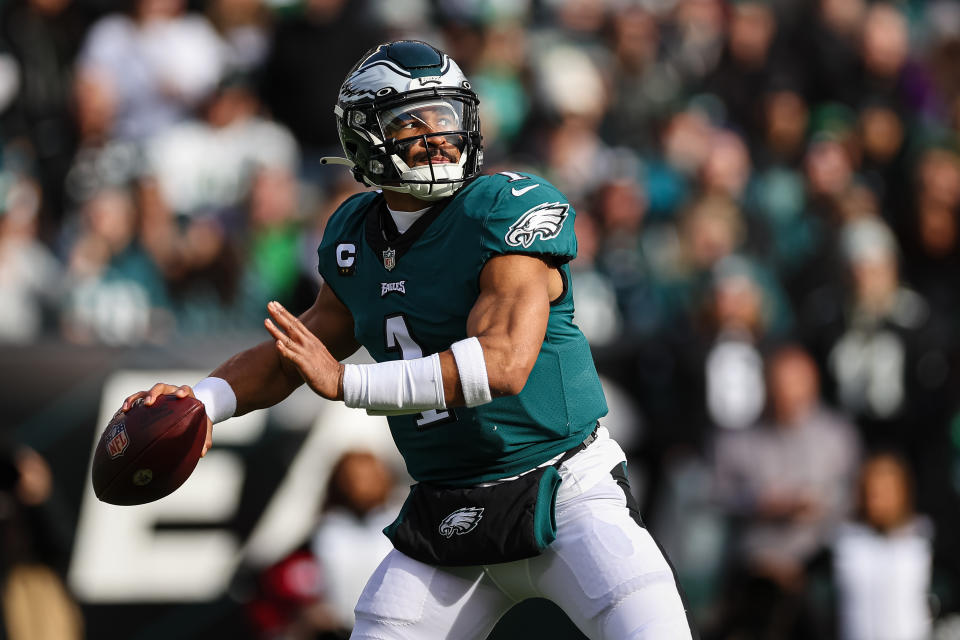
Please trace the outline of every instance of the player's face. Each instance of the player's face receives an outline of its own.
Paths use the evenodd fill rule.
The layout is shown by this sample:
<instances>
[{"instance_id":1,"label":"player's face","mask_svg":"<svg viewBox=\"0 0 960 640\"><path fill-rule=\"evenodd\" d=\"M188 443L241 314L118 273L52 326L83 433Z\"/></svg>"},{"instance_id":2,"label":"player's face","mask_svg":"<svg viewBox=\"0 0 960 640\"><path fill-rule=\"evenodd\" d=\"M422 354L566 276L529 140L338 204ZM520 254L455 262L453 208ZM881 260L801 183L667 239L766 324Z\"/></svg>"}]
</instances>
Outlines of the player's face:
<instances>
[{"instance_id":1,"label":"player's face","mask_svg":"<svg viewBox=\"0 0 960 640\"><path fill-rule=\"evenodd\" d=\"M396 109L386 111L380 116L385 137L400 143L398 147L398 154L409 167L432 164L455 163L459 161L465 142L465 136L458 134L438 135L442 133L461 130L462 106L458 101L430 100Z\"/></svg>"}]
</instances>

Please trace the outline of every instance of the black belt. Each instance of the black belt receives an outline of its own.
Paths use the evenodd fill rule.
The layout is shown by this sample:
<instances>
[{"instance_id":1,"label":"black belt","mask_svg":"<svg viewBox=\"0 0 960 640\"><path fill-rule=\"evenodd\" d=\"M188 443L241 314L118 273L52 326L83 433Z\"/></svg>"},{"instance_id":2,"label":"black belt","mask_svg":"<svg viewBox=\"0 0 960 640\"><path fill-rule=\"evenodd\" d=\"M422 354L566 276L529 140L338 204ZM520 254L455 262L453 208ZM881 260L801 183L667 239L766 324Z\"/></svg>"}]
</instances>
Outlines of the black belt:
<instances>
[{"instance_id":1,"label":"black belt","mask_svg":"<svg viewBox=\"0 0 960 640\"><path fill-rule=\"evenodd\" d=\"M600 425L598 421L596 425L592 431L580 444L564 453L562 457L554 464L558 467L561 464L583 450L584 450L597 439Z\"/></svg>"},{"instance_id":2,"label":"black belt","mask_svg":"<svg viewBox=\"0 0 960 640\"><path fill-rule=\"evenodd\" d=\"M598 431L600 427L599 421L597 422L594 429L592 431L584 440L579 447L580 450L585 449L591 444L598 438Z\"/></svg>"}]
</instances>

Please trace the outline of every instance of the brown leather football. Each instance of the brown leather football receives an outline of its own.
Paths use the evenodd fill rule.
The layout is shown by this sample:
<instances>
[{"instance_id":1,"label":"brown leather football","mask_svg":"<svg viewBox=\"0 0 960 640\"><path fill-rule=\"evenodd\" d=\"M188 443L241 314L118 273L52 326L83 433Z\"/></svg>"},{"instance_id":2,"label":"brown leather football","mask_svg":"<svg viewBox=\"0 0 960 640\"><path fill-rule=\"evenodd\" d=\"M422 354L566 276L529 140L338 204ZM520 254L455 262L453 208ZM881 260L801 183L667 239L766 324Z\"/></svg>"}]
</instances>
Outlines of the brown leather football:
<instances>
[{"instance_id":1,"label":"brown leather football","mask_svg":"<svg viewBox=\"0 0 960 640\"><path fill-rule=\"evenodd\" d=\"M125 413L118 411L113 417L101 436L94 455L92 470L92 480L95 493L101 501L118 505L136 505L155 501L171 493L182 485L191 474L198 463L206 435L206 415L203 403L191 397L178 398L174 395L165 395L157 398L152 406L146 406L141 398Z\"/></svg>"}]
</instances>

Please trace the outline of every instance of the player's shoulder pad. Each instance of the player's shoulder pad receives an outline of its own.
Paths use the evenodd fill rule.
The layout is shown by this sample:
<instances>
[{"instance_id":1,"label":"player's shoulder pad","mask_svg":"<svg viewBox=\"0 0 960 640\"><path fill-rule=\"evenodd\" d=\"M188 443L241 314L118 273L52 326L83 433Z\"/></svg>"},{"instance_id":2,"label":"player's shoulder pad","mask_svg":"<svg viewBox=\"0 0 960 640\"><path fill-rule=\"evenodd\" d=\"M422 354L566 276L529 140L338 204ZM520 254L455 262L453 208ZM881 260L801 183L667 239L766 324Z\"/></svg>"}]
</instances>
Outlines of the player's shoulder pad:
<instances>
[{"instance_id":1,"label":"player's shoulder pad","mask_svg":"<svg viewBox=\"0 0 960 640\"><path fill-rule=\"evenodd\" d=\"M543 178L530 173L516 172L503 172L485 177L483 189L489 200L485 203L484 244L489 253L524 253L554 255L569 260L576 256L576 240L573 229L575 212L565 196L554 186Z\"/></svg>"},{"instance_id":2,"label":"player's shoulder pad","mask_svg":"<svg viewBox=\"0 0 960 640\"><path fill-rule=\"evenodd\" d=\"M367 191L350 196L331 214L325 225L323 238L321 245L328 244L334 241L350 229L358 225L362 228L364 215L371 203L379 194L374 191Z\"/></svg>"}]
</instances>

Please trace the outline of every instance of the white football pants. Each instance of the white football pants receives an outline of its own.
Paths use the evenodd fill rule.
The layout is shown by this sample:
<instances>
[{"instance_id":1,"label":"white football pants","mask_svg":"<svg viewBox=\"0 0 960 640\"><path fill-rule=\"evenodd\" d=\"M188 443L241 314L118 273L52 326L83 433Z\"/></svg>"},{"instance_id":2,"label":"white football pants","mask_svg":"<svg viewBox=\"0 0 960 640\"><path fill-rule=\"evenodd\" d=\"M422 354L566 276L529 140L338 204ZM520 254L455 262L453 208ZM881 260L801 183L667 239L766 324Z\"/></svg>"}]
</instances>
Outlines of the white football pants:
<instances>
[{"instance_id":1,"label":"white football pants","mask_svg":"<svg viewBox=\"0 0 960 640\"><path fill-rule=\"evenodd\" d=\"M555 602L590 640L686 640L692 636L672 570L649 532L630 517L624 492L609 472L626 459L621 449L602 426L595 442L563 464L556 508L557 538L539 557L489 566L442 568L421 563L393 549L369 579L355 609L356 619L352 640L460 640L485 639L503 614L515 604L527 598L542 597Z\"/></svg>"}]
</instances>

